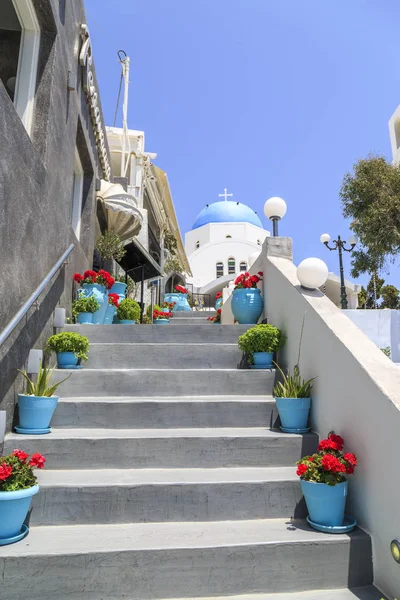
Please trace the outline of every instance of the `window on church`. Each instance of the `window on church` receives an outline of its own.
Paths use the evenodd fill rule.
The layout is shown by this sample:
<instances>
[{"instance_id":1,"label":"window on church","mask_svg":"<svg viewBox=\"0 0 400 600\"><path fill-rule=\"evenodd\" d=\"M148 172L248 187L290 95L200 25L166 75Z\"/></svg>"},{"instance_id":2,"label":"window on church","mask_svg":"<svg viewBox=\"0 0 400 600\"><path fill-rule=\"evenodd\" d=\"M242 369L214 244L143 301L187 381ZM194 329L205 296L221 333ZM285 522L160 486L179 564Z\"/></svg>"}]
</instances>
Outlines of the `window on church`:
<instances>
[{"instance_id":1,"label":"window on church","mask_svg":"<svg viewBox=\"0 0 400 600\"><path fill-rule=\"evenodd\" d=\"M260 247L261 243L261 242L258 238L257 243Z\"/></svg>"},{"instance_id":2,"label":"window on church","mask_svg":"<svg viewBox=\"0 0 400 600\"><path fill-rule=\"evenodd\" d=\"M226 238L232 238L232 236L230 235L226 235Z\"/></svg>"},{"instance_id":3,"label":"window on church","mask_svg":"<svg viewBox=\"0 0 400 600\"><path fill-rule=\"evenodd\" d=\"M241 263L240 261L240 270L241 272L245 272L247 269L247 265L246 261L242 261Z\"/></svg>"},{"instance_id":4,"label":"window on church","mask_svg":"<svg viewBox=\"0 0 400 600\"><path fill-rule=\"evenodd\" d=\"M236 271L236 267L235 258L231 257L229 258L228 259L228 274L234 274Z\"/></svg>"},{"instance_id":5,"label":"window on church","mask_svg":"<svg viewBox=\"0 0 400 600\"><path fill-rule=\"evenodd\" d=\"M224 274L224 266L222 262L217 262L216 265L216 277L218 278L223 276Z\"/></svg>"},{"instance_id":6,"label":"window on church","mask_svg":"<svg viewBox=\"0 0 400 600\"><path fill-rule=\"evenodd\" d=\"M26 129L30 133L32 120L40 37L40 30L35 11L31 0L1 0L0 5L0 77L11 100Z\"/></svg>"},{"instance_id":7,"label":"window on church","mask_svg":"<svg viewBox=\"0 0 400 600\"><path fill-rule=\"evenodd\" d=\"M196 241L195 247L196 251L200 246L200 242L198 241Z\"/></svg>"}]
</instances>

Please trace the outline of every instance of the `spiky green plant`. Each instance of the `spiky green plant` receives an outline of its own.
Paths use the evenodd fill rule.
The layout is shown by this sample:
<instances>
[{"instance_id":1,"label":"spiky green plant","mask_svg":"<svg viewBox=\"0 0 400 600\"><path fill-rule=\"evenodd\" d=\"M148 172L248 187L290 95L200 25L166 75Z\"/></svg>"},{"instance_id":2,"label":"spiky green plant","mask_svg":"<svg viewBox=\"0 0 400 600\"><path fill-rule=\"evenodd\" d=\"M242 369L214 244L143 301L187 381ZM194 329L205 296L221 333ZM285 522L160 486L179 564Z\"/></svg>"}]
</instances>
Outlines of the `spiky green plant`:
<instances>
[{"instance_id":1,"label":"spiky green plant","mask_svg":"<svg viewBox=\"0 0 400 600\"><path fill-rule=\"evenodd\" d=\"M302 338L304 330L305 319L307 311L303 315L299 344L297 362L291 374L289 370L286 375L283 371L276 363L274 363L280 373L282 380L275 385L273 392L274 398L310 398L313 382L316 378L315 377L308 380L303 379L300 375L299 362L300 364Z\"/></svg>"},{"instance_id":2,"label":"spiky green plant","mask_svg":"<svg viewBox=\"0 0 400 600\"><path fill-rule=\"evenodd\" d=\"M308 380L303 379L300 375L299 369L297 365L293 368L293 373L288 372L286 375L276 363L274 363L280 373L282 380L275 385L273 392L274 397L279 398L310 398L313 382L316 378L312 378Z\"/></svg>"},{"instance_id":3,"label":"spiky green plant","mask_svg":"<svg viewBox=\"0 0 400 600\"><path fill-rule=\"evenodd\" d=\"M24 377L27 382L27 388L26 393L27 395L44 397L51 397L60 385L69 378L71 374L57 383L51 382L52 374L53 376L54 369L49 369L40 363L38 376L37 377L36 382L30 378L26 371L20 370L19 371Z\"/></svg>"}]
</instances>

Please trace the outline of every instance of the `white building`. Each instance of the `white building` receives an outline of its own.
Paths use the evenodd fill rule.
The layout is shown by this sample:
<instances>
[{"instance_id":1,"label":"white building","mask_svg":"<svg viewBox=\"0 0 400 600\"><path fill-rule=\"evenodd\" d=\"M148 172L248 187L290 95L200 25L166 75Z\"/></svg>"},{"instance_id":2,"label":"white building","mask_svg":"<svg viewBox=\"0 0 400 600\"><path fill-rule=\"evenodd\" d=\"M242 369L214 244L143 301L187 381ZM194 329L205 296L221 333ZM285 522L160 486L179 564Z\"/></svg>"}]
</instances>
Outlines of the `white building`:
<instances>
[{"instance_id":1,"label":"white building","mask_svg":"<svg viewBox=\"0 0 400 600\"><path fill-rule=\"evenodd\" d=\"M391 144L393 163L400 163L400 106L398 106L396 110L392 116L389 121L389 129Z\"/></svg>"},{"instance_id":2,"label":"white building","mask_svg":"<svg viewBox=\"0 0 400 600\"><path fill-rule=\"evenodd\" d=\"M259 253L265 238L271 234L264 229L260 220L255 211L243 203L228 199L228 195L225 189L225 200L219 201L206 206L198 215L191 230L185 235L185 248L193 275L187 282L192 284L195 291L202 294L214 294L226 286L239 272L248 270L250 256Z\"/></svg>"}]
</instances>

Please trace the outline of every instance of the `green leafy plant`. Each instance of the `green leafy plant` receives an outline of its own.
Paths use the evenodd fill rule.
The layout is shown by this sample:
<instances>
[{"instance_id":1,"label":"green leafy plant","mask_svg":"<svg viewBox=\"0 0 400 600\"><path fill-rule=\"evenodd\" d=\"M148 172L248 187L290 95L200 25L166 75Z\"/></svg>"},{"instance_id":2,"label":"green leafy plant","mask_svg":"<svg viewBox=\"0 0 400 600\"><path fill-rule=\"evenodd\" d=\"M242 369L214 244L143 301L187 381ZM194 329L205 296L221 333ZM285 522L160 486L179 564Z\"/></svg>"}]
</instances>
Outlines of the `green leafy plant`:
<instances>
[{"instance_id":1,"label":"green leafy plant","mask_svg":"<svg viewBox=\"0 0 400 600\"><path fill-rule=\"evenodd\" d=\"M120 302L117 311L117 318L120 320L135 320L137 323L140 319L141 311L140 306L137 302L130 298L126 298Z\"/></svg>"},{"instance_id":2,"label":"green leafy plant","mask_svg":"<svg viewBox=\"0 0 400 600\"><path fill-rule=\"evenodd\" d=\"M93 296L84 296L82 295L72 303L72 312L74 316L78 315L80 313L95 313L100 308L100 304L97 299Z\"/></svg>"},{"instance_id":3,"label":"green leafy plant","mask_svg":"<svg viewBox=\"0 0 400 600\"><path fill-rule=\"evenodd\" d=\"M33 471L34 468L43 469L46 460L41 454L37 453L30 455L21 450L15 449L11 455L0 457L0 492L9 492L27 489L34 486L37 481Z\"/></svg>"},{"instance_id":4,"label":"green leafy plant","mask_svg":"<svg viewBox=\"0 0 400 600\"><path fill-rule=\"evenodd\" d=\"M113 259L117 261L121 260L126 254L126 250L118 235L111 231L107 231L101 235L97 242L96 247L100 255L104 259Z\"/></svg>"},{"instance_id":5,"label":"green leafy plant","mask_svg":"<svg viewBox=\"0 0 400 600\"><path fill-rule=\"evenodd\" d=\"M27 382L26 394L28 395L42 397L51 397L60 385L70 377L70 375L57 383L51 381L53 375L54 369L49 369L40 363L39 370L37 377L36 382L29 377L26 371L18 370L24 377Z\"/></svg>"},{"instance_id":6,"label":"green leafy plant","mask_svg":"<svg viewBox=\"0 0 400 600\"><path fill-rule=\"evenodd\" d=\"M50 337L47 341L46 350L57 353L62 352L73 352L76 357L84 361L88 359L89 342L88 338L80 334L72 332L61 332Z\"/></svg>"},{"instance_id":7,"label":"green leafy plant","mask_svg":"<svg viewBox=\"0 0 400 600\"><path fill-rule=\"evenodd\" d=\"M391 347L384 347L386 348L381 348L381 351L389 358L391 358Z\"/></svg>"},{"instance_id":8,"label":"green leafy plant","mask_svg":"<svg viewBox=\"0 0 400 600\"><path fill-rule=\"evenodd\" d=\"M254 352L276 352L285 344L285 335L276 327L269 324L259 324L245 332L244 334L239 337L238 344L241 351L246 354L250 362L252 362Z\"/></svg>"}]
</instances>

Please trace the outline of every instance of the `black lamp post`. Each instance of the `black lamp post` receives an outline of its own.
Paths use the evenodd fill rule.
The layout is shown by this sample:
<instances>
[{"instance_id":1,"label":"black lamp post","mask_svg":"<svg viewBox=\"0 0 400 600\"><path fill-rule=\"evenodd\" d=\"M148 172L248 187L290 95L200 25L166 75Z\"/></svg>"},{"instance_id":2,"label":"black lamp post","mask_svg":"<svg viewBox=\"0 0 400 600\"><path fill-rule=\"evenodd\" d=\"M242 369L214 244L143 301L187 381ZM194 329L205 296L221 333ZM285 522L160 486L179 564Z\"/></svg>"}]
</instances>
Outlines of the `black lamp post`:
<instances>
[{"instance_id":1,"label":"black lamp post","mask_svg":"<svg viewBox=\"0 0 400 600\"><path fill-rule=\"evenodd\" d=\"M330 235L325 233L321 235L320 240L327 248L331 251L337 250L339 254L339 264L340 272L341 292L340 294L341 298L341 309L348 309L348 303L344 276L343 259L342 255L343 251L347 252L351 252L354 248L357 243L357 239L353 236L350 236L349 240L350 248L345 248L346 240L341 239L340 235L337 236L337 240L333 240L333 247L329 246L330 239Z\"/></svg>"}]
</instances>

